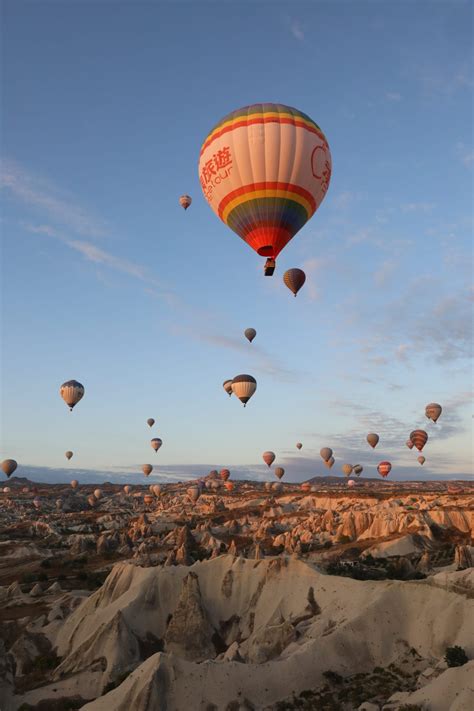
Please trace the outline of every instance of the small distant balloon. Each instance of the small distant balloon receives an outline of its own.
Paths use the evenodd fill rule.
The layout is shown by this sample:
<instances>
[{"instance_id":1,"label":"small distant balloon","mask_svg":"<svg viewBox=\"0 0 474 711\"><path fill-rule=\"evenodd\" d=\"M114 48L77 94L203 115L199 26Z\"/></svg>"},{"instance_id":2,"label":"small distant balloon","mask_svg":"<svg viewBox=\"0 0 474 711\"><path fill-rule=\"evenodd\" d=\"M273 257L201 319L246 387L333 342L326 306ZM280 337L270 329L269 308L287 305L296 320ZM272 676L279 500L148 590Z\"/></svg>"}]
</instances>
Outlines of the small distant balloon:
<instances>
[{"instance_id":1,"label":"small distant balloon","mask_svg":"<svg viewBox=\"0 0 474 711\"><path fill-rule=\"evenodd\" d=\"M353 472L357 477L358 475L359 477L363 470L363 466L359 464L353 466Z\"/></svg>"},{"instance_id":2,"label":"small distant balloon","mask_svg":"<svg viewBox=\"0 0 474 711\"><path fill-rule=\"evenodd\" d=\"M325 464L328 468L332 468L335 462L335 459L332 455L328 460L324 462Z\"/></svg>"},{"instance_id":3,"label":"small distant balloon","mask_svg":"<svg viewBox=\"0 0 474 711\"><path fill-rule=\"evenodd\" d=\"M226 481L224 485L226 489L228 492L232 492L234 488L234 483L231 481Z\"/></svg>"},{"instance_id":4,"label":"small distant balloon","mask_svg":"<svg viewBox=\"0 0 474 711\"><path fill-rule=\"evenodd\" d=\"M283 484L280 482L274 482L272 485L272 490L276 492L281 492L283 489Z\"/></svg>"},{"instance_id":5,"label":"small distant balloon","mask_svg":"<svg viewBox=\"0 0 474 711\"><path fill-rule=\"evenodd\" d=\"M406 442L406 446L410 449L412 449L414 447L414 443L410 440L412 439L408 439Z\"/></svg>"},{"instance_id":6,"label":"small distant balloon","mask_svg":"<svg viewBox=\"0 0 474 711\"><path fill-rule=\"evenodd\" d=\"M151 441L151 445L152 447L155 451L156 452L159 450L162 445L162 440L159 438L153 438Z\"/></svg>"},{"instance_id":7,"label":"small distant balloon","mask_svg":"<svg viewBox=\"0 0 474 711\"><path fill-rule=\"evenodd\" d=\"M225 380L223 384L223 387L229 396L229 398L232 394L232 380Z\"/></svg>"},{"instance_id":8,"label":"small distant balloon","mask_svg":"<svg viewBox=\"0 0 474 711\"><path fill-rule=\"evenodd\" d=\"M347 483L348 486L350 487L354 487L356 485L356 481L353 479L349 479Z\"/></svg>"},{"instance_id":9,"label":"small distant balloon","mask_svg":"<svg viewBox=\"0 0 474 711\"><path fill-rule=\"evenodd\" d=\"M426 417L436 423L442 412L442 406L437 403L431 403L426 405L425 412Z\"/></svg>"},{"instance_id":10,"label":"small distant balloon","mask_svg":"<svg viewBox=\"0 0 474 711\"><path fill-rule=\"evenodd\" d=\"M301 490L305 492L307 492L311 491L312 488L310 483L308 482L303 482L301 485Z\"/></svg>"},{"instance_id":11,"label":"small distant balloon","mask_svg":"<svg viewBox=\"0 0 474 711\"><path fill-rule=\"evenodd\" d=\"M303 445L301 444L303 443L300 442L296 443L296 448L299 450L301 450Z\"/></svg>"},{"instance_id":12,"label":"small distant balloon","mask_svg":"<svg viewBox=\"0 0 474 711\"><path fill-rule=\"evenodd\" d=\"M156 497L158 497L161 495L161 491L162 491L161 485L157 484L156 484L151 488L153 488L153 492Z\"/></svg>"},{"instance_id":13,"label":"small distant balloon","mask_svg":"<svg viewBox=\"0 0 474 711\"><path fill-rule=\"evenodd\" d=\"M16 461L12 459L6 459L4 460L3 460L0 466L2 470L6 475L8 479L15 470L16 470L18 465Z\"/></svg>"},{"instance_id":14,"label":"small distant balloon","mask_svg":"<svg viewBox=\"0 0 474 711\"><path fill-rule=\"evenodd\" d=\"M65 454L66 457L69 461L72 458L73 454L73 452L71 451L66 451Z\"/></svg>"},{"instance_id":15,"label":"small distant balloon","mask_svg":"<svg viewBox=\"0 0 474 711\"><path fill-rule=\"evenodd\" d=\"M179 198L179 202L182 207L183 207L185 211L190 206L192 202L192 198L189 195L185 194Z\"/></svg>"},{"instance_id":16,"label":"small distant balloon","mask_svg":"<svg viewBox=\"0 0 474 711\"><path fill-rule=\"evenodd\" d=\"M72 488L73 489L77 489L79 485L79 483L76 479L72 479L74 480L71 480L70 484Z\"/></svg>"},{"instance_id":17,"label":"small distant balloon","mask_svg":"<svg viewBox=\"0 0 474 711\"><path fill-rule=\"evenodd\" d=\"M304 284L306 279L304 271L298 268L293 268L286 271L283 276L283 280L286 286L291 290L295 297Z\"/></svg>"},{"instance_id":18,"label":"small distant balloon","mask_svg":"<svg viewBox=\"0 0 474 711\"><path fill-rule=\"evenodd\" d=\"M152 418L148 418L147 420L147 424L148 424L150 428L155 424L155 420Z\"/></svg>"},{"instance_id":19,"label":"small distant balloon","mask_svg":"<svg viewBox=\"0 0 474 711\"><path fill-rule=\"evenodd\" d=\"M84 396L85 390L84 386L76 380L70 380L62 384L59 391L62 398L72 411L75 406L82 398Z\"/></svg>"},{"instance_id":20,"label":"small distant balloon","mask_svg":"<svg viewBox=\"0 0 474 711\"><path fill-rule=\"evenodd\" d=\"M220 477L223 481L227 481L229 479L230 475L230 471L227 469L222 469L219 473Z\"/></svg>"},{"instance_id":21,"label":"small distant balloon","mask_svg":"<svg viewBox=\"0 0 474 711\"><path fill-rule=\"evenodd\" d=\"M367 436L367 441L372 448L375 448L379 441L379 435L375 433L369 433Z\"/></svg>"},{"instance_id":22,"label":"small distant balloon","mask_svg":"<svg viewBox=\"0 0 474 711\"><path fill-rule=\"evenodd\" d=\"M244 332L245 337L246 337L249 342L252 342L255 337L257 334L256 330L253 328L247 328Z\"/></svg>"},{"instance_id":23,"label":"small distant balloon","mask_svg":"<svg viewBox=\"0 0 474 711\"><path fill-rule=\"evenodd\" d=\"M392 466L390 462L386 461L381 461L377 467L378 472L383 478L387 477L391 470Z\"/></svg>"},{"instance_id":24,"label":"small distant balloon","mask_svg":"<svg viewBox=\"0 0 474 711\"><path fill-rule=\"evenodd\" d=\"M280 479L284 476L285 472L285 470L281 467L276 467L274 471L275 476L279 479Z\"/></svg>"},{"instance_id":25,"label":"small distant balloon","mask_svg":"<svg viewBox=\"0 0 474 711\"><path fill-rule=\"evenodd\" d=\"M88 504L92 507L94 507L97 501L97 500L94 495L89 495L87 498L87 500Z\"/></svg>"},{"instance_id":26,"label":"small distant balloon","mask_svg":"<svg viewBox=\"0 0 474 711\"><path fill-rule=\"evenodd\" d=\"M424 456L423 455L419 455L421 456L418 456L417 461L422 465L424 464L426 460Z\"/></svg>"},{"instance_id":27,"label":"small distant balloon","mask_svg":"<svg viewBox=\"0 0 474 711\"><path fill-rule=\"evenodd\" d=\"M142 466L142 470L145 475L145 476L149 476L153 470L153 466L149 464L145 464L143 465Z\"/></svg>"},{"instance_id":28,"label":"small distant balloon","mask_svg":"<svg viewBox=\"0 0 474 711\"><path fill-rule=\"evenodd\" d=\"M270 451L265 451L262 456L263 459L269 468L270 467L274 461L276 456L274 452Z\"/></svg>"},{"instance_id":29,"label":"small distant balloon","mask_svg":"<svg viewBox=\"0 0 474 711\"><path fill-rule=\"evenodd\" d=\"M129 485L125 485L124 487L124 491L126 495L130 494L132 487Z\"/></svg>"},{"instance_id":30,"label":"small distant balloon","mask_svg":"<svg viewBox=\"0 0 474 711\"><path fill-rule=\"evenodd\" d=\"M55 502L55 505L57 509L61 509L62 507L62 499L58 498Z\"/></svg>"},{"instance_id":31,"label":"small distant balloon","mask_svg":"<svg viewBox=\"0 0 474 711\"><path fill-rule=\"evenodd\" d=\"M328 447L325 447L320 450L320 455L325 462L329 461L333 454L333 453L332 449Z\"/></svg>"},{"instance_id":32,"label":"small distant balloon","mask_svg":"<svg viewBox=\"0 0 474 711\"><path fill-rule=\"evenodd\" d=\"M94 496L97 500L101 498L102 497L102 493L101 489L98 488L94 490L93 494Z\"/></svg>"},{"instance_id":33,"label":"small distant balloon","mask_svg":"<svg viewBox=\"0 0 474 711\"><path fill-rule=\"evenodd\" d=\"M38 510L41 506L41 501L39 497L35 497L33 500L33 504Z\"/></svg>"},{"instance_id":34,"label":"small distant balloon","mask_svg":"<svg viewBox=\"0 0 474 711\"><path fill-rule=\"evenodd\" d=\"M347 463L342 466L342 471L346 476L350 476L353 470L353 466L351 464L347 464Z\"/></svg>"},{"instance_id":35,"label":"small distant balloon","mask_svg":"<svg viewBox=\"0 0 474 711\"><path fill-rule=\"evenodd\" d=\"M410 439L413 444L419 451L423 451L422 450L426 443L428 439L428 435L426 431L420 429L410 432Z\"/></svg>"},{"instance_id":36,"label":"small distant balloon","mask_svg":"<svg viewBox=\"0 0 474 711\"><path fill-rule=\"evenodd\" d=\"M154 500L154 498L153 496L149 494L145 494L143 499L145 504L148 505L152 504Z\"/></svg>"},{"instance_id":37,"label":"small distant balloon","mask_svg":"<svg viewBox=\"0 0 474 711\"><path fill-rule=\"evenodd\" d=\"M195 486L196 487L191 487L187 489L187 494L190 500L194 503L197 501L200 495L200 491L199 487Z\"/></svg>"},{"instance_id":38,"label":"small distant balloon","mask_svg":"<svg viewBox=\"0 0 474 711\"><path fill-rule=\"evenodd\" d=\"M246 374L240 374L233 378L232 383L232 391L239 399L243 403L244 408L257 389L257 382L253 376Z\"/></svg>"}]
</instances>

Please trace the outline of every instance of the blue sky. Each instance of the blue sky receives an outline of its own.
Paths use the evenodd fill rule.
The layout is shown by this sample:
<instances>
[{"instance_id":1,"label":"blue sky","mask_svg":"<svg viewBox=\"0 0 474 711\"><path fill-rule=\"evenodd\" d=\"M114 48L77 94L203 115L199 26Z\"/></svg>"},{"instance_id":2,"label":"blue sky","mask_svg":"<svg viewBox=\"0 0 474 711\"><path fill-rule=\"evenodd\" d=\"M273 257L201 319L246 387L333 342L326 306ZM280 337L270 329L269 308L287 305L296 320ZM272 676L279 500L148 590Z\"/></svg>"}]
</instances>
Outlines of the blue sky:
<instances>
[{"instance_id":1,"label":"blue sky","mask_svg":"<svg viewBox=\"0 0 474 711\"><path fill-rule=\"evenodd\" d=\"M262 476L261 451L273 449L291 481L326 472L318 455L321 446L333 446L338 464L363 462L370 476L381 458L393 461L393 478L469 476L472 472L471 426L472 190L472 5L468 2L222 2L27 2L7 0L3 3L2 254L2 435L0 458L15 457L24 469L48 467L65 476L72 466L102 472L135 471L142 462L158 464L157 475L204 474L208 464ZM274 278L263 278L262 260L215 216L202 196L196 165L202 141L215 123L233 109L264 100L295 106L313 118L328 136L334 171L328 195L313 218L282 252ZM244 371L257 378L258 390L246 409L223 392L222 381ZM430 434L423 470L403 444L411 430L424 425ZM73 377L85 384L86 395L71 415L58 395L59 384ZM285 269L298 266L307 271L307 283L295 300L281 281ZM424 418L424 405L440 401L445 411L436 427ZM364 441L368 431L378 431L382 440L374 453ZM187 213L178 206L178 197L186 191L194 200ZM251 346L242 335L248 325L259 332ZM148 442L155 435L165 443L155 456ZM149 416L157 420L152 431L144 423ZM76 452L65 467L64 450Z\"/></svg>"}]
</instances>

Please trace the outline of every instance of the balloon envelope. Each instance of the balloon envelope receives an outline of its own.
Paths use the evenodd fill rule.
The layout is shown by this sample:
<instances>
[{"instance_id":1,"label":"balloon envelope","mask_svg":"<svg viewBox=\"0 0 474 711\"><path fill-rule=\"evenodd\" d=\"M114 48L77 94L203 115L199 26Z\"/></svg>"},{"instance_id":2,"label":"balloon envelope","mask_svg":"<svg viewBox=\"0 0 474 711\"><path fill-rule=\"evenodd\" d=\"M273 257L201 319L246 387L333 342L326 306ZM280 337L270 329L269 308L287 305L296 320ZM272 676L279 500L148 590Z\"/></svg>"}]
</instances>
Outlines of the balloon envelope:
<instances>
[{"instance_id":1,"label":"balloon envelope","mask_svg":"<svg viewBox=\"0 0 474 711\"><path fill-rule=\"evenodd\" d=\"M6 475L9 478L14 471L16 470L17 466L18 466L16 461L12 459L6 459L2 461L1 465L0 465L2 470Z\"/></svg>"},{"instance_id":2,"label":"balloon envelope","mask_svg":"<svg viewBox=\"0 0 474 711\"><path fill-rule=\"evenodd\" d=\"M257 333L255 329L253 328L247 328L244 332L245 337L250 341L248 342L252 342L255 337Z\"/></svg>"},{"instance_id":3,"label":"balloon envelope","mask_svg":"<svg viewBox=\"0 0 474 711\"><path fill-rule=\"evenodd\" d=\"M275 453L271 451L265 451L262 456L262 457L264 461L267 465L269 467L271 466L275 459Z\"/></svg>"},{"instance_id":4,"label":"balloon envelope","mask_svg":"<svg viewBox=\"0 0 474 711\"><path fill-rule=\"evenodd\" d=\"M392 466L390 462L386 461L381 461L383 462L380 462L377 468L379 474L383 477L387 477L391 470Z\"/></svg>"},{"instance_id":5,"label":"balloon envelope","mask_svg":"<svg viewBox=\"0 0 474 711\"><path fill-rule=\"evenodd\" d=\"M332 457L333 453L332 449L328 447L325 447L320 450L320 455L325 462L330 461L328 460Z\"/></svg>"},{"instance_id":6,"label":"balloon envelope","mask_svg":"<svg viewBox=\"0 0 474 711\"><path fill-rule=\"evenodd\" d=\"M162 445L162 440L159 438L153 438L150 443L155 452L159 450Z\"/></svg>"},{"instance_id":7,"label":"balloon envelope","mask_svg":"<svg viewBox=\"0 0 474 711\"><path fill-rule=\"evenodd\" d=\"M375 448L379 441L379 436L375 433L369 433L367 436L367 441L372 448Z\"/></svg>"},{"instance_id":8,"label":"balloon envelope","mask_svg":"<svg viewBox=\"0 0 474 711\"><path fill-rule=\"evenodd\" d=\"M331 159L327 140L319 127L305 114L293 108L280 104L264 103L241 108L224 117L209 133L202 146L199 163L200 181L204 195L214 212L253 249L261 256L274 259L317 210L327 191L331 173Z\"/></svg>"},{"instance_id":9,"label":"balloon envelope","mask_svg":"<svg viewBox=\"0 0 474 711\"><path fill-rule=\"evenodd\" d=\"M182 207L186 210L191 204L192 203L192 199L189 195L185 194L179 198L179 202Z\"/></svg>"},{"instance_id":10,"label":"balloon envelope","mask_svg":"<svg viewBox=\"0 0 474 711\"><path fill-rule=\"evenodd\" d=\"M187 489L187 494L191 501L194 503L197 501L200 495L200 491L198 487L191 487Z\"/></svg>"},{"instance_id":11,"label":"balloon envelope","mask_svg":"<svg viewBox=\"0 0 474 711\"><path fill-rule=\"evenodd\" d=\"M77 403L81 400L84 395L85 390L82 384L75 380L70 380L62 384L59 391L62 398L69 407L71 411Z\"/></svg>"},{"instance_id":12,"label":"balloon envelope","mask_svg":"<svg viewBox=\"0 0 474 711\"><path fill-rule=\"evenodd\" d=\"M230 475L230 471L227 469L222 469L219 474L221 479L224 481L226 481L229 479Z\"/></svg>"},{"instance_id":13,"label":"balloon envelope","mask_svg":"<svg viewBox=\"0 0 474 711\"><path fill-rule=\"evenodd\" d=\"M299 442L296 444L296 448L299 450L301 450L302 446L303 446L301 442Z\"/></svg>"},{"instance_id":14,"label":"balloon envelope","mask_svg":"<svg viewBox=\"0 0 474 711\"><path fill-rule=\"evenodd\" d=\"M410 432L410 439L413 444L419 451L423 451L422 450L426 443L428 439L428 435L426 431L420 429Z\"/></svg>"},{"instance_id":15,"label":"balloon envelope","mask_svg":"<svg viewBox=\"0 0 474 711\"><path fill-rule=\"evenodd\" d=\"M410 449L412 449L414 446L413 442L409 439L406 442L406 446Z\"/></svg>"},{"instance_id":16,"label":"balloon envelope","mask_svg":"<svg viewBox=\"0 0 474 711\"><path fill-rule=\"evenodd\" d=\"M442 406L437 403L431 403L426 406L425 410L425 414L427 418L433 420L431 421L436 422L440 416L442 412Z\"/></svg>"},{"instance_id":17,"label":"balloon envelope","mask_svg":"<svg viewBox=\"0 0 474 711\"><path fill-rule=\"evenodd\" d=\"M94 490L93 494L96 499L100 499L102 496L102 491L98 488Z\"/></svg>"},{"instance_id":18,"label":"balloon envelope","mask_svg":"<svg viewBox=\"0 0 474 711\"><path fill-rule=\"evenodd\" d=\"M142 466L142 470L145 475L145 476L149 476L153 470L153 466L149 464L145 464L143 465Z\"/></svg>"},{"instance_id":19,"label":"balloon envelope","mask_svg":"<svg viewBox=\"0 0 474 711\"><path fill-rule=\"evenodd\" d=\"M154 425L155 421L153 418L148 418L147 421L147 425L148 423L149 427L152 427Z\"/></svg>"},{"instance_id":20,"label":"balloon envelope","mask_svg":"<svg viewBox=\"0 0 474 711\"><path fill-rule=\"evenodd\" d=\"M285 470L281 467L276 467L274 471L275 476L277 476L279 480L280 479L284 476Z\"/></svg>"},{"instance_id":21,"label":"balloon envelope","mask_svg":"<svg viewBox=\"0 0 474 711\"><path fill-rule=\"evenodd\" d=\"M69 461L72 458L73 454L73 452L71 451L66 451L65 454L66 457Z\"/></svg>"},{"instance_id":22,"label":"balloon envelope","mask_svg":"<svg viewBox=\"0 0 474 711\"><path fill-rule=\"evenodd\" d=\"M335 462L335 460L333 456L332 455L328 460L324 462L327 467L331 469Z\"/></svg>"},{"instance_id":23,"label":"balloon envelope","mask_svg":"<svg viewBox=\"0 0 474 711\"><path fill-rule=\"evenodd\" d=\"M230 397L232 394L232 380L227 380L223 382L223 387Z\"/></svg>"},{"instance_id":24,"label":"balloon envelope","mask_svg":"<svg viewBox=\"0 0 474 711\"><path fill-rule=\"evenodd\" d=\"M232 379L232 391L239 399L245 407L248 401L256 391L257 383L253 376L246 374L241 374Z\"/></svg>"},{"instance_id":25,"label":"balloon envelope","mask_svg":"<svg viewBox=\"0 0 474 711\"><path fill-rule=\"evenodd\" d=\"M79 483L78 482L77 480L73 479L70 483L71 487L74 489L78 488Z\"/></svg>"},{"instance_id":26,"label":"balloon envelope","mask_svg":"<svg viewBox=\"0 0 474 711\"><path fill-rule=\"evenodd\" d=\"M297 268L293 268L286 271L283 276L283 280L286 286L291 290L295 297L304 284L306 279L306 276L303 270Z\"/></svg>"},{"instance_id":27,"label":"balloon envelope","mask_svg":"<svg viewBox=\"0 0 474 711\"><path fill-rule=\"evenodd\" d=\"M419 455L417 459L421 466L422 465L423 465L426 460L424 456L423 455Z\"/></svg>"},{"instance_id":28,"label":"balloon envelope","mask_svg":"<svg viewBox=\"0 0 474 711\"><path fill-rule=\"evenodd\" d=\"M124 492L128 495L131 491L132 490L130 485L125 485L124 488Z\"/></svg>"},{"instance_id":29,"label":"balloon envelope","mask_svg":"<svg viewBox=\"0 0 474 711\"><path fill-rule=\"evenodd\" d=\"M353 467L353 472L356 476L360 476L361 472L362 474L363 469L362 465L361 465L358 464Z\"/></svg>"},{"instance_id":30,"label":"balloon envelope","mask_svg":"<svg viewBox=\"0 0 474 711\"><path fill-rule=\"evenodd\" d=\"M342 467L342 472L347 476L348 476L352 473L353 469L353 466L350 464L344 464Z\"/></svg>"}]
</instances>

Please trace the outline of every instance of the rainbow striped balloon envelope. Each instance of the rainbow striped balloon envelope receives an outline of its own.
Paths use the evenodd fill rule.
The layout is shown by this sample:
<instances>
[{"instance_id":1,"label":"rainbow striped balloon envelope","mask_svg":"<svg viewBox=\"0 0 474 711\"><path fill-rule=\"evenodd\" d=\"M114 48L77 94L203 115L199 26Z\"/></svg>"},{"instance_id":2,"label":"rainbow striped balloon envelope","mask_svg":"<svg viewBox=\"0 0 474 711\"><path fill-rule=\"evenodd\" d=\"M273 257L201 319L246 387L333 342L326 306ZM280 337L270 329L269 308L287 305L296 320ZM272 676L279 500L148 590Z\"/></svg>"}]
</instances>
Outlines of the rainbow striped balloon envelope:
<instances>
[{"instance_id":1,"label":"rainbow striped balloon envelope","mask_svg":"<svg viewBox=\"0 0 474 711\"><path fill-rule=\"evenodd\" d=\"M216 214L261 256L274 259L292 238L314 214L327 192L331 174L331 158L327 140L318 125L304 113L285 105L265 103L249 106L230 113L213 128L203 143L199 163L199 176L204 195Z\"/></svg>"}]
</instances>

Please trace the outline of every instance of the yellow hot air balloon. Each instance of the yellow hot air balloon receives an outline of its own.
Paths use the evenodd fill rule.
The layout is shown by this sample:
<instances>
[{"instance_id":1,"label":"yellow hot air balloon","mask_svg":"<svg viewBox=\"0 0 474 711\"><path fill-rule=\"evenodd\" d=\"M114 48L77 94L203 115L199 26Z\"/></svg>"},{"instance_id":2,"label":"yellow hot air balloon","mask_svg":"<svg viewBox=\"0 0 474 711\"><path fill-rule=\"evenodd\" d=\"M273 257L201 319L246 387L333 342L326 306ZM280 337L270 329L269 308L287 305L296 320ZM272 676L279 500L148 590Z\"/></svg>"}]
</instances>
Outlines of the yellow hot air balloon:
<instances>
[{"instance_id":1,"label":"yellow hot air balloon","mask_svg":"<svg viewBox=\"0 0 474 711\"><path fill-rule=\"evenodd\" d=\"M314 214L327 192L331 174L331 158L327 140L319 127L310 117L298 110L281 104L264 103L245 107L232 112L221 120L211 131L203 143L199 163L199 176L204 195L214 212L253 249L261 256L268 257L264 273L271 276L275 267L275 259L283 248Z\"/></svg>"}]
</instances>

